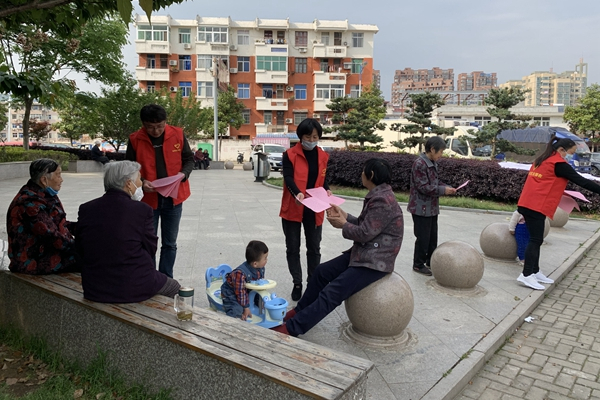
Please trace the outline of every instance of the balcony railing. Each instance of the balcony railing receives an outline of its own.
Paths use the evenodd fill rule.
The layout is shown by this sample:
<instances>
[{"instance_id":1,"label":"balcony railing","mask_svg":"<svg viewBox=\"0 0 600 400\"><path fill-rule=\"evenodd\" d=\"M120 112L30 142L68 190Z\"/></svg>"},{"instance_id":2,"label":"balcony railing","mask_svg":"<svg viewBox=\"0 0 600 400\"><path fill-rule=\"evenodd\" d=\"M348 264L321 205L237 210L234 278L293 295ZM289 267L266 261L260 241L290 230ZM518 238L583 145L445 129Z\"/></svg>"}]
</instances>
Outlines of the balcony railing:
<instances>
[{"instance_id":1,"label":"balcony railing","mask_svg":"<svg viewBox=\"0 0 600 400\"><path fill-rule=\"evenodd\" d=\"M267 110L286 111L288 108L288 99L276 99L261 97L256 97L256 110Z\"/></svg>"},{"instance_id":2,"label":"balcony railing","mask_svg":"<svg viewBox=\"0 0 600 400\"><path fill-rule=\"evenodd\" d=\"M138 81L159 81L168 82L170 79L169 69L160 69L140 67L136 67L136 77Z\"/></svg>"}]
</instances>

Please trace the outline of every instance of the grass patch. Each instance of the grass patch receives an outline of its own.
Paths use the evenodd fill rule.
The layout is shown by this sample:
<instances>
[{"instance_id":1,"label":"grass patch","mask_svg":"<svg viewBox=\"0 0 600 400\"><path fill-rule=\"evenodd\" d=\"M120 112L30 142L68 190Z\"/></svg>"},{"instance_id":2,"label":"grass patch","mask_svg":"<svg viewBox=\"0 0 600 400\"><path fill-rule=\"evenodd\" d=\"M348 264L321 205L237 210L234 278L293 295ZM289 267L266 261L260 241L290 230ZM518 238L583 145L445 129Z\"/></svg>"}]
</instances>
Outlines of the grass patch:
<instances>
[{"instance_id":1,"label":"grass patch","mask_svg":"<svg viewBox=\"0 0 600 400\"><path fill-rule=\"evenodd\" d=\"M4 383L0 385L0 400L6 400L18 398L25 400L45 400L80 399L84 400L105 399L158 400L171 400L170 392L164 389L157 393L152 393L141 385L126 383L122 375L110 366L105 353L99 350L97 355L86 367L67 361L51 350L43 340L38 338L25 338L21 332L13 328L8 329L0 328L0 341L3 345L4 352L10 351L12 356L4 358L6 367L1 372L7 376L11 376L13 384ZM12 361L6 363L7 358ZM13 381L19 379L17 384Z\"/></svg>"}]
</instances>

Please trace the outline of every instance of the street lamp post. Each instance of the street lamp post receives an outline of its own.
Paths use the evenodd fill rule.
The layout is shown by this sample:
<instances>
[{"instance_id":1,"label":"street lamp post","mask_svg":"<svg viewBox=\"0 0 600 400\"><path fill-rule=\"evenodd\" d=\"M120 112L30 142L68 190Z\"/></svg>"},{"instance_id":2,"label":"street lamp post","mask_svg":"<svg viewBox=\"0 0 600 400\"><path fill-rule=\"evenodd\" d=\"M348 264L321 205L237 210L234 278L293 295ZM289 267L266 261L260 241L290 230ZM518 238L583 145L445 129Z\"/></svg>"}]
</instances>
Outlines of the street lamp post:
<instances>
[{"instance_id":1,"label":"street lamp post","mask_svg":"<svg viewBox=\"0 0 600 400\"><path fill-rule=\"evenodd\" d=\"M368 63L365 61L363 61L360 67L359 72L359 89L358 96L360 99L362 92L362 73L364 68Z\"/></svg>"}]
</instances>

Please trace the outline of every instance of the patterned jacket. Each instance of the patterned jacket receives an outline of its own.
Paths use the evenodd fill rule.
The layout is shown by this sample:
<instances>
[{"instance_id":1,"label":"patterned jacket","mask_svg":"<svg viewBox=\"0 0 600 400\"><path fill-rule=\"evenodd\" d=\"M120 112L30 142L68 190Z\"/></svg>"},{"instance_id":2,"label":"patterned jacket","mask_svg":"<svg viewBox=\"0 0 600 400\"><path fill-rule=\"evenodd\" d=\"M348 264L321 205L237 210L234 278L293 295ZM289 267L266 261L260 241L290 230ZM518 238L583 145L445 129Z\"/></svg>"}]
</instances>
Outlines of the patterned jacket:
<instances>
[{"instance_id":1,"label":"patterned jacket","mask_svg":"<svg viewBox=\"0 0 600 400\"><path fill-rule=\"evenodd\" d=\"M365 198L362 211L358 218L348 214L346 223L342 229L343 237L354 241L353 247L349 250L351 253L350 266L359 266L390 273L394 270L395 260L400 250L403 237L404 227L402 211L389 184L380 184L371 190Z\"/></svg>"},{"instance_id":2,"label":"patterned jacket","mask_svg":"<svg viewBox=\"0 0 600 400\"><path fill-rule=\"evenodd\" d=\"M437 164L428 158L424 152L414 162L412 168L410 182L410 196L407 211L415 215L429 217L439 215L439 197L445 194L446 185L438 179L438 175Z\"/></svg>"},{"instance_id":3,"label":"patterned jacket","mask_svg":"<svg viewBox=\"0 0 600 400\"><path fill-rule=\"evenodd\" d=\"M47 274L59 272L75 264L74 238L72 232L77 224L66 221L66 214L58 197L49 195L37 184L30 180L22 188L10 204L7 214L7 226L9 247L8 254L10 261L9 269L13 272L17 272L29 274Z\"/></svg>"}]
</instances>

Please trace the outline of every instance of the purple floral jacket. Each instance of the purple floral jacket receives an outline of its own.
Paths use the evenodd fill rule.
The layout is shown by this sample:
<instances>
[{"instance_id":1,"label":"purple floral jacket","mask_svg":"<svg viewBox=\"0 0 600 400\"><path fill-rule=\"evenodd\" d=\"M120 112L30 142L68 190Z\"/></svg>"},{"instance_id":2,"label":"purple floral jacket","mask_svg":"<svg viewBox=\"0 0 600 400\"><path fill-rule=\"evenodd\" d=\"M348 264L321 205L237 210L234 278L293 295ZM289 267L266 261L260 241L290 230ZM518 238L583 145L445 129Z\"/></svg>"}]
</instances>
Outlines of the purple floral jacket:
<instances>
[{"instance_id":1,"label":"purple floral jacket","mask_svg":"<svg viewBox=\"0 0 600 400\"><path fill-rule=\"evenodd\" d=\"M351 253L350 266L359 266L390 273L394 270L395 260L400 250L403 238L404 226L402 211L389 184L380 184L371 190L365 198L362 211L358 218L348 214L347 222L342 229L343 237L354 241L353 247L349 250Z\"/></svg>"},{"instance_id":2,"label":"purple floral jacket","mask_svg":"<svg viewBox=\"0 0 600 400\"><path fill-rule=\"evenodd\" d=\"M407 210L412 214L419 216L431 217L439 214L439 197L445 194L446 185L440 181L438 177L437 164L431 160L423 152L414 162L412 168L410 182L410 196Z\"/></svg>"}]
</instances>

